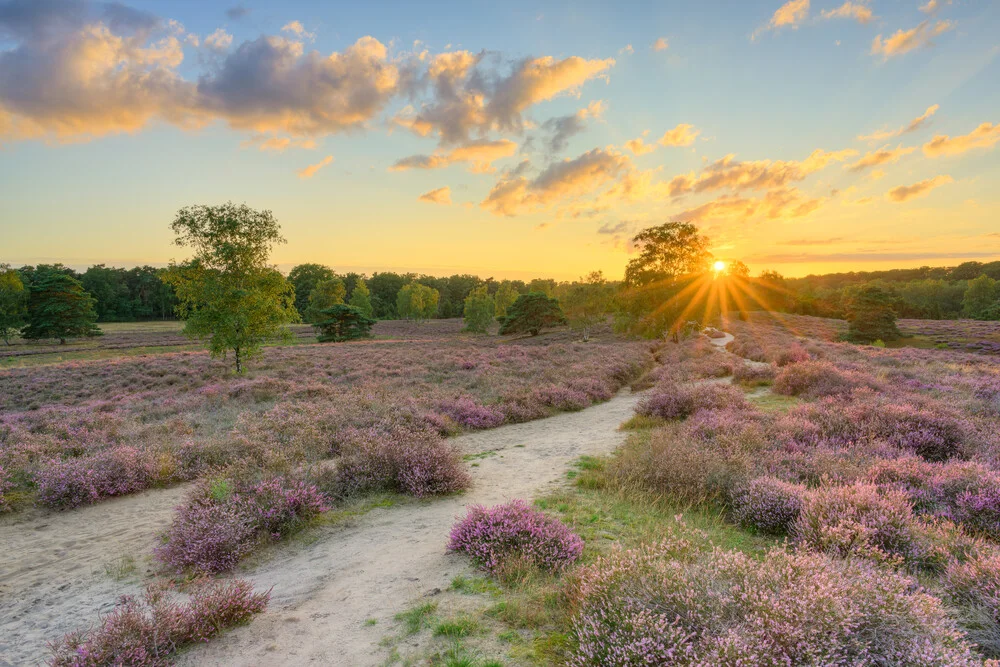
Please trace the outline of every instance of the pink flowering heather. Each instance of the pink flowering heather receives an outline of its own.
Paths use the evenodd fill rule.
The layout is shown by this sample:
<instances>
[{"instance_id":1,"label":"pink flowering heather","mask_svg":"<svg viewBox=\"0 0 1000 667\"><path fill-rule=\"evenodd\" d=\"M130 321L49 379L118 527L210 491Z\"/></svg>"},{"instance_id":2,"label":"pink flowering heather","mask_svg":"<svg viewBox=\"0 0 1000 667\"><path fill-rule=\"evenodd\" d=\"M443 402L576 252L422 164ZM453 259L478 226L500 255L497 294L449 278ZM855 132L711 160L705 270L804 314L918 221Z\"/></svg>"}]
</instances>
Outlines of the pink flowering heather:
<instances>
[{"instance_id":1,"label":"pink flowering heather","mask_svg":"<svg viewBox=\"0 0 1000 667\"><path fill-rule=\"evenodd\" d=\"M196 587L187 603L174 602L163 588L152 585L147 588L142 598L124 596L113 611L102 619L97 626L85 631L71 633L51 645L52 656L49 663L55 667L98 667L106 665L126 665L138 667L158 667L171 664L173 654L186 646L206 641L229 628L243 624L265 609L271 592L254 593L251 583L241 580L204 583Z\"/></svg>"},{"instance_id":2,"label":"pink flowering heather","mask_svg":"<svg viewBox=\"0 0 1000 667\"><path fill-rule=\"evenodd\" d=\"M505 417L503 410L496 406L487 406L478 404L471 397L463 397L451 401L443 402L439 405L439 410L461 426L470 429L482 429L493 428L504 423Z\"/></svg>"},{"instance_id":3,"label":"pink flowering heather","mask_svg":"<svg viewBox=\"0 0 1000 667\"><path fill-rule=\"evenodd\" d=\"M120 446L89 456L69 459L64 461L50 461L38 470L34 477L38 490L38 502L46 506L63 509L96 502L103 498L129 494L149 488L153 479L152 462L149 453L130 446Z\"/></svg>"},{"instance_id":4,"label":"pink flowering heather","mask_svg":"<svg viewBox=\"0 0 1000 667\"><path fill-rule=\"evenodd\" d=\"M3 512L9 509L9 503L5 497L6 493L15 488L14 484L11 480L9 474L1 464L0 466L0 512Z\"/></svg>"},{"instance_id":5,"label":"pink flowering heather","mask_svg":"<svg viewBox=\"0 0 1000 667\"><path fill-rule=\"evenodd\" d=\"M733 371L733 381L747 385L767 385L772 383L777 375L777 370L773 365L744 364L735 367Z\"/></svg>"},{"instance_id":6,"label":"pink flowering heather","mask_svg":"<svg viewBox=\"0 0 1000 667\"><path fill-rule=\"evenodd\" d=\"M650 394L641 401L636 409L637 414L672 419L683 418L703 409L743 408L749 406L742 391L729 385L713 383L704 383L692 385L677 385L666 383L655 387Z\"/></svg>"},{"instance_id":7,"label":"pink flowering heather","mask_svg":"<svg viewBox=\"0 0 1000 667\"><path fill-rule=\"evenodd\" d=\"M549 386L535 389L532 394L533 398L539 403L563 411L577 411L589 406L592 398L584 391L567 387Z\"/></svg>"},{"instance_id":8,"label":"pink flowering heather","mask_svg":"<svg viewBox=\"0 0 1000 667\"><path fill-rule=\"evenodd\" d=\"M981 664L939 600L925 592L911 579L863 561L836 559L820 554L773 549L761 560L720 548L698 554L670 538L662 544L635 550L613 552L580 571L578 584L572 592L574 612L571 655L566 663L575 667L609 667L641 665L975 665Z\"/></svg>"},{"instance_id":9,"label":"pink flowering heather","mask_svg":"<svg viewBox=\"0 0 1000 667\"><path fill-rule=\"evenodd\" d=\"M735 520L742 525L752 527L764 533L780 535L789 533L798 519L806 489L801 485L788 483L773 477L760 477L751 481L734 493L730 503L731 511Z\"/></svg>"},{"instance_id":10,"label":"pink flowering heather","mask_svg":"<svg viewBox=\"0 0 1000 667\"><path fill-rule=\"evenodd\" d=\"M448 550L467 553L477 566L494 574L513 560L525 562L548 571L561 571L577 560L583 549L583 540L559 521L531 507L523 500L513 500L507 503L489 508L477 505L470 506L467 515L452 527Z\"/></svg>"},{"instance_id":11,"label":"pink flowering heather","mask_svg":"<svg viewBox=\"0 0 1000 667\"><path fill-rule=\"evenodd\" d=\"M179 571L190 570L206 573L216 573L231 569L261 541L278 538L293 531L315 516L327 510L326 500L316 487L280 476L258 482L240 484L224 479L199 483L183 505L179 506L162 544L153 551L161 562Z\"/></svg>"},{"instance_id":12,"label":"pink flowering heather","mask_svg":"<svg viewBox=\"0 0 1000 667\"><path fill-rule=\"evenodd\" d=\"M807 350L798 343L794 343L776 352L773 356L773 361L777 366L782 367L811 360L811 356Z\"/></svg>"},{"instance_id":13,"label":"pink flowering heather","mask_svg":"<svg viewBox=\"0 0 1000 667\"><path fill-rule=\"evenodd\" d=\"M775 378L772 390L780 394L813 398L846 394L859 387L866 386L875 386L875 379L859 373L841 370L831 363L824 361L801 361L784 367Z\"/></svg>"}]
</instances>

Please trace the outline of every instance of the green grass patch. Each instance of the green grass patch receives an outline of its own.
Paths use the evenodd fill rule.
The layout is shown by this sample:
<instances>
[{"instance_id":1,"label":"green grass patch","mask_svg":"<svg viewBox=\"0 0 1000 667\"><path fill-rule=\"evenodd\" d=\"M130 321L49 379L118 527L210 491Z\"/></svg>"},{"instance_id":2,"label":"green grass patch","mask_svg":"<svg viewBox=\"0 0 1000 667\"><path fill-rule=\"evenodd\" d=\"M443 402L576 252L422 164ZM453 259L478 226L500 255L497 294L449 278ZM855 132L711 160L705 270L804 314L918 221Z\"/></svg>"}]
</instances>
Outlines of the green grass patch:
<instances>
[{"instance_id":1,"label":"green grass patch","mask_svg":"<svg viewBox=\"0 0 1000 667\"><path fill-rule=\"evenodd\" d=\"M470 636L479 632L480 628L478 621L468 615L464 615L455 618L442 621L435 626L432 634L436 637L450 637L454 638Z\"/></svg>"},{"instance_id":2,"label":"green grass patch","mask_svg":"<svg viewBox=\"0 0 1000 667\"><path fill-rule=\"evenodd\" d=\"M425 627L430 625L434 614L438 606L436 602L428 602L396 615L395 619L403 623L406 635L412 635L417 633Z\"/></svg>"},{"instance_id":3,"label":"green grass patch","mask_svg":"<svg viewBox=\"0 0 1000 667\"><path fill-rule=\"evenodd\" d=\"M804 401L798 397L781 395L771 392L767 392L750 398L754 405L765 412L785 412L802 403Z\"/></svg>"},{"instance_id":4,"label":"green grass patch","mask_svg":"<svg viewBox=\"0 0 1000 667\"><path fill-rule=\"evenodd\" d=\"M632 431L652 428L666 424L668 421L660 417L652 416L648 416L636 414L624 422L619 426L619 430L626 431Z\"/></svg>"},{"instance_id":5,"label":"green grass patch","mask_svg":"<svg viewBox=\"0 0 1000 667\"><path fill-rule=\"evenodd\" d=\"M459 575L454 577L451 583L450 590L469 595L485 594L486 595L498 595L501 591L499 585L491 579L484 577L467 577L463 575Z\"/></svg>"}]
</instances>

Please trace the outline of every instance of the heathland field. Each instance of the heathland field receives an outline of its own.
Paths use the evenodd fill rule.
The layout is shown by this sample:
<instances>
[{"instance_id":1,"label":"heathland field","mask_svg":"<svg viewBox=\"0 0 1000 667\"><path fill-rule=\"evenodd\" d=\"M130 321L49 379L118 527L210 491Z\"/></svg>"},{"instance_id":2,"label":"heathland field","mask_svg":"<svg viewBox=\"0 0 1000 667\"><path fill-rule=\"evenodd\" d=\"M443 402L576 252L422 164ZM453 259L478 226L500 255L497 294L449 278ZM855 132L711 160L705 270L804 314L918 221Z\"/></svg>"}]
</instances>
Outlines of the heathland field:
<instances>
[{"instance_id":1,"label":"heathland field","mask_svg":"<svg viewBox=\"0 0 1000 667\"><path fill-rule=\"evenodd\" d=\"M121 348L72 349L0 370L0 488L3 492L0 652L12 665L49 659L58 664L106 664L129 652L132 663L293 664L312 659L334 664L745 664L902 664L978 664L1000 653L1000 365L988 354L932 348L883 348L834 342L840 321L753 312L676 343L628 340L599 328L586 344L568 329L523 339L463 334L459 322L379 322L373 339L343 344L287 344L270 348L241 376L199 351L165 352L166 325L122 331ZM223 627L251 623L206 645Z\"/></svg>"}]
</instances>

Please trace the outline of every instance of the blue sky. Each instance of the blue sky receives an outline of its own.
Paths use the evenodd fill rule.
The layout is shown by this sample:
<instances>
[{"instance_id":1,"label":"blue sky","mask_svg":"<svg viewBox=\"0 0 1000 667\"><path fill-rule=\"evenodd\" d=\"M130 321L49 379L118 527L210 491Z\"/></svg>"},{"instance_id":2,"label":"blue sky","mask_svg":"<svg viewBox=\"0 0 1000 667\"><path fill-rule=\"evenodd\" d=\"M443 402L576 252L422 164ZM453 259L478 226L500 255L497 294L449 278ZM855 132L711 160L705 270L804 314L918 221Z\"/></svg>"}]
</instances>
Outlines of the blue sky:
<instances>
[{"instance_id":1,"label":"blue sky","mask_svg":"<svg viewBox=\"0 0 1000 667\"><path fill-rule=\"evenodd\" d=\"M175 257L168 224L180 206L234 200L274 211L289 240L273 257L282 266L314 260L342 269L389 269L571 278L597 268L619 277L630 252L628 238L644 227L673 219L691 220L712 238L717 255L786 274L946 263L1000 257L1000 151L1000 4L989 2L901 2L593 3L243 3L189 2L132 2L126 6L76 0L0 1L0 262L161 263Z\"/></svg>"}]
</instances>

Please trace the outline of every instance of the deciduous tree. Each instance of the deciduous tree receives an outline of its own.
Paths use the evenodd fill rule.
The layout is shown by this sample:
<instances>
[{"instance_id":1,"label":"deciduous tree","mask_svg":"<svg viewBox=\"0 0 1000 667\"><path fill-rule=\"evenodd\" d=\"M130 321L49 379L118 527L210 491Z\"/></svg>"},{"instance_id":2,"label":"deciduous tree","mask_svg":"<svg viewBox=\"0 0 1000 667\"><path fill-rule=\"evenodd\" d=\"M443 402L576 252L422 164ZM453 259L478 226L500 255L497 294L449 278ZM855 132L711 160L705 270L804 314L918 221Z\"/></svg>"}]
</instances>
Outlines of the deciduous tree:
<instances>
[{"instance_id":1,"label":"deciduous tree","mask_svg":"<svg viewBox=\"0 0 1000 667\"><path fill-rule=\"evenodd\" d=\"M305 320L310 323L315 324L325 319L323 311L335 305L344 303L346 288L339 276L323 280L316 284L309 296L309 304L303 315Z\"/></svg>"},{"instance_id":2,"label":"deciduous tree","mask_svg":"<svg viewBox=\"0 0 1000 667\"><path fill-rule=\"evenodd\" d=\"M502 319L507 315L507 311L520 295L515 285L511 281L505 280L498 287L494 296L495 308L495 314L498 319Z\"/></svg>"},{"instance_id":3,"label":"deciduous tree","mask_svg":"<svg viewBox=\"0 0 1000 667\"><path fill-rule=\"evenodd\" d=\"M285 324L298 320L294 304L294 287L268 262L273 244L284 242L279 225L270 211L257 211L245 205L236 205L230 202L219 206L195 206L181 209L171 226L176 235L175 244L193 249L194 257L187 264L173 264L163 278L174 287L179 301L177 312L185 322L185 332L190 336L207 341L211 355L225 357L228 351L234 352L236 373L244 371L244 362L258 354L264 342L290 336Z\"/></svg>"},{"instance_id":4,"label":"deciduous tree","mask_svg":"<svg viewBox=\"0 0 1000 667\"><path fill-rule=\"evenodd\" d=\"M502 322L499 333L503 335L522 333L529 333L533 336L537 336L542 329L566 324L566 319L560 307L558 300L548 296L541 292L532 292L520 296L508 310L507 315Z\"/></svg>"},{"instance_id":5,"label":"deciduous tree","mask_svg":"<svg viewBox=\"0 0 1000 667\"><path fill-rule=\"evenodd\" d=\"M12 268L7 264L0 264L0 336L8 346L11 338L15 336L25 323L27 293L18 271Z\"/></svg>"},{"instance_id":6,"label":"deciduous tree","mask_svg":"<svg viewBox=\"0 0 1000 667\"><path fill-rule=\"evenodd\" d=\"M606 319L610 308L613 291L605 279L601 271L594 271L569 286L562 297L562 305L570 326L581 331L585 342L589 339L590 329Z\"/></svg>"},{"instance_id":7,"label":"deciduous tree","mask_svg":"<svg viewBox=\"0 0 1000 667\"><path fill-rule=\"evenodd\" d=\"M483 285L472 290L464 301L464 321L466 330L477 333L487 333L494 319L495 310L493 297L488 294L487 286Z\"/></svg>"},{"instance_id":8,"label":"deciduous tree","mask_svg":"<svg viewBox=\"0 0 1000 667\"><path fill-rule=\"evenodd\" d=\"M425 285L415 282L411 282L402 287L397 295L396 305L397 313L401 318L421 321L433 317L437 312L439 297L438 291Z\"/></svg>"},{"instance_id":9,"label":"deciduous tree","mask_svg":"<svg viewBox=\"0 0 1000 667\"><path fill-rule=\"evenodd\" d=\"M288 279L295 289L295 307L302 318L308 320L306 312L309 306L310 297L312 292L320 282L335 278L336 274L330 267L315 263L305 263L294 266L289 273Z\"/></svg>"},{"instance_id":10,"label":"deciduous tree","mask_svg":"<svg viewBox=\"0 0 1000 667\"><path fill-rule=\"evenodd\" d=\"M373 307L370 296L370 291L364 279L358 278L351 293L349 300L349 304L359 310L365 317L370 318L373 316Z\"/></svg>"}]
</instances>

